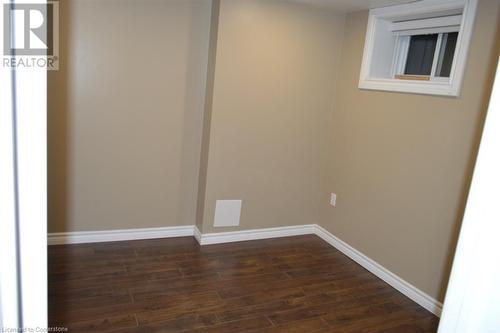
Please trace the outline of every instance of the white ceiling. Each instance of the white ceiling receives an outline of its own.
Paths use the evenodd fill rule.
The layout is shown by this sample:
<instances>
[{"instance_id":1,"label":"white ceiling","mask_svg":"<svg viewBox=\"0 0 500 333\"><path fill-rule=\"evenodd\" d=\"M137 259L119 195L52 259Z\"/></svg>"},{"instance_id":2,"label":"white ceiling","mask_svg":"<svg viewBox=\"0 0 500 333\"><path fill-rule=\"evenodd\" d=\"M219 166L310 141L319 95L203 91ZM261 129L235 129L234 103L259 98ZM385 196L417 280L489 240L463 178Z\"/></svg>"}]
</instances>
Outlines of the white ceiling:
<instances>
[{"instance_id":1,"label":"white ceiling","mask_svg":"<svg viewBox=\"0 0 500 333\"><path fill-rule=\"evenodd\" d=\"M352 12L360 10L381 7L411 2L420 1L421 0L292 0L290 1L301 3L313 5L319 7L327 8L342 12Z\"/></svg>"}]
</instances>

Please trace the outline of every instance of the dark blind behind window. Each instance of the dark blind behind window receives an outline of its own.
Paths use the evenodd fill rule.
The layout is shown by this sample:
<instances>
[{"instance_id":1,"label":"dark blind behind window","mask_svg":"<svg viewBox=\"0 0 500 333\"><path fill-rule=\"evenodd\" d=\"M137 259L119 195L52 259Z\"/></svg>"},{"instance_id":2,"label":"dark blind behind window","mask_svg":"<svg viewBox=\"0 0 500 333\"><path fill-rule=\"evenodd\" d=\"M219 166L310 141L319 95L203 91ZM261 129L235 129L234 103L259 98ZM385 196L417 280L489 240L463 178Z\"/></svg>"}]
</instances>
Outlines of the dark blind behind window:
<instances>
[{"instance_id":1,"label":"dark blind behind window","mask_svg":"<svg viewBox=\"0 0 500 333\"><path fill-rule=\"evenodd\" d=\"M440 52L440 59L438 64L438 68L436 76L443 77L449 77L451 70L453 62L455 51L458 36L458 32L451 33L447 33L443 35L443 40Z\"/></svg>"},{"instance_id":2,"label":"dark blind behind window","mask_svg":"<svg viewBox=\"0 0 500 333\"><path fill-rule=\"evenodd\" d=\"M427 35L419 35L411 36L407 60L405 68L405 74L412 75L430 75L431 73L436 45L438 37L438 34L431 34Z\"/></svg>"}]
</instances>

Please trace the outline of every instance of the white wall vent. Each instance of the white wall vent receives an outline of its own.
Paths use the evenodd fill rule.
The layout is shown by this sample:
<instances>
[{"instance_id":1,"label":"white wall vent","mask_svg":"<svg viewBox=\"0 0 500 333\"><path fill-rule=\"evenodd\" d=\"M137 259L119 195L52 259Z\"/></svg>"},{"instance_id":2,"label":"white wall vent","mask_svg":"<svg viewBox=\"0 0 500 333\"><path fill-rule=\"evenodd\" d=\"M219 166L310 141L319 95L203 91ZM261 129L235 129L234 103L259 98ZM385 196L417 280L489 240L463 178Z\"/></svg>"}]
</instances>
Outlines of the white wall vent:
<instances>
[{"instance_id":1,"label":"white wall vent","mask_svg":"<svg viewBox=\"0 0 500 333\"><path fill-rule=\"evenodd\" d=\"M214 222L214 227L220 227L239 226L240 222L241 208L242 204L242 200L217 200L216 203Z\"/></svg>"}]
</instances>

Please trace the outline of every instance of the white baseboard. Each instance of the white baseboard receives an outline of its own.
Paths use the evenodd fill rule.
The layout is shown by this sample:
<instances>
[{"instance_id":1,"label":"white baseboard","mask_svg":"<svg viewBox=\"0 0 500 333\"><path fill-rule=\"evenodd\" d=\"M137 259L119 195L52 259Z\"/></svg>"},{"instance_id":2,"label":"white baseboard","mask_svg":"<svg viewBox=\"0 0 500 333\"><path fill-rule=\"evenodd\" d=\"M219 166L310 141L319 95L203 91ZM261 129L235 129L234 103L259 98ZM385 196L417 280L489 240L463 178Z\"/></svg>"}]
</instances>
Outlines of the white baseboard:
<instances>
[{"instance_id":1,"label":"white baseboard","mask_svg":"<svg viewBox=\"0 0 500 333\"><path fill-rule=\"evenodd\" d=\"M275 238L309 234L315 234L316 225L311 224L309 225L304 225L269 228L247 230L230 232L210 233L201 234L198 240L201 245L205 245L252 240Z\"/></svg>"},{"instance_id":2,"label":"white baseboard","mask_svg":"<svg viewBox=\"0 0 500 333\"><path fill-rule=\"evenodd\" d=\"M441 314L443 304L395 274L346 243L341 240L320 226L316 225L316 235L321 238L369 271L415 302L429 311L439 317Z\"/></svg>"},{"instance_id":3,"label":"white baseboard","mask_svg":"<svg viewBox=\"0 0 500 333\"><path fill-rule=\"evenodd\" d=\"M156 228L134 229L102 231L82 232L52 233L48 235L48 245L86 243L131 240L191 236L196 238L200 245L206 245L253 240L275 238L311 234L315 234L356 262L403 294L435 315L440 316L442 308L442 303L436 300L376 262L316 224L247 230L230 232L210 233L202 234L196 226L183 226Z\"/></svg>"},{"instance_id":4,"label":"white baseboard","mask_svg":"<svg viewBox=\"0 0 500 333\"><path fill-rule=\"evenodd\" d=\"M193 235L200 245L202 244L202 234L198 227L195 224L194 229L194 235Z\"/></svg>"},{"instance_id":5,"label":"white baseboard","mask_svg":"<svg viewBox=\"0 0 500 333\"><path fill-rule=\"evenodd\" d=\"M103 231L93 231L50 233L48 235L48 245L73 244L117 241L146 239L165 238L189 236L194 236L194 226L174 226L172 227L149 228L135 229L107 230Z\"/></svg>"}]
</instances>

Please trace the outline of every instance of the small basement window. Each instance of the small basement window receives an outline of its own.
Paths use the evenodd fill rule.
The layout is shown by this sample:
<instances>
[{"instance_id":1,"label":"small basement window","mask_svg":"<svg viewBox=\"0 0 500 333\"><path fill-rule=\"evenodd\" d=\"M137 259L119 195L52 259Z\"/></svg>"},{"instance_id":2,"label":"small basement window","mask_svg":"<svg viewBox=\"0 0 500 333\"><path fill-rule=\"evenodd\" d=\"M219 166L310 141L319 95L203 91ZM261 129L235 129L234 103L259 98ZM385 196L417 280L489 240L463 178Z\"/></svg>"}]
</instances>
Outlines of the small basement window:
<instances>
[{"instance_id":1,"label":"small basement window","mask_svg":"<svg viewBox=\"0 0 500 333\"><path fill-rule=\"evenodd\" d=\"M365 89L384 90L417 93L458 96L465 67L465 60L470 39L477 0L458 0L454 1L434 0L424 0L419 2L371 10L370 14L359 87Z\"/></svg>"}]
</instances>

